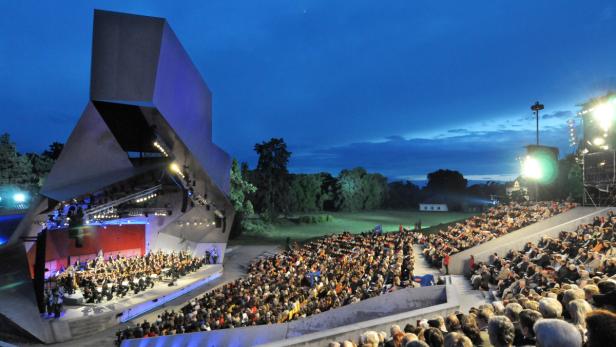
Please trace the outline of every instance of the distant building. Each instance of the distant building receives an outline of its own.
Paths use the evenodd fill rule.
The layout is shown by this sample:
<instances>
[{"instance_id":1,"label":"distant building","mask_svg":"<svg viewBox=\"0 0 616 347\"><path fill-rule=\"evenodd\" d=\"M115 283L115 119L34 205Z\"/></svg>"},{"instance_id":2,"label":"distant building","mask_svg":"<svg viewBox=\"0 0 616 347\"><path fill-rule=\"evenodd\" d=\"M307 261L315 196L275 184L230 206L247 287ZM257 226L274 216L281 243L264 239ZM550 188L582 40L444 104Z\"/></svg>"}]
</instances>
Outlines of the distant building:
<instances>
[{"instance_id":1,"label":"distant building","mask_svg":"<svg viewBox=\"0 0 616 347\"><path fill-rule=\"evenodd\" d=\"M522 183L519 178L514 181L506 184L506 194L509 198L510 197L515 193L517 193L522 196L526 198L528 197L528 188L522 185Z\"/></svg>"},{"instance_id":2,"label":"distant building","mask_svg":"<svg viewBox=\"0 0 616 347\"><path fill-rule=\"evenodd\" d=\"M428 199L422 203L419 204L419 211L438 212L445 212L449 210L448 206L445 200L439 197L433 197Z\"/></svg>"}]
</instances>

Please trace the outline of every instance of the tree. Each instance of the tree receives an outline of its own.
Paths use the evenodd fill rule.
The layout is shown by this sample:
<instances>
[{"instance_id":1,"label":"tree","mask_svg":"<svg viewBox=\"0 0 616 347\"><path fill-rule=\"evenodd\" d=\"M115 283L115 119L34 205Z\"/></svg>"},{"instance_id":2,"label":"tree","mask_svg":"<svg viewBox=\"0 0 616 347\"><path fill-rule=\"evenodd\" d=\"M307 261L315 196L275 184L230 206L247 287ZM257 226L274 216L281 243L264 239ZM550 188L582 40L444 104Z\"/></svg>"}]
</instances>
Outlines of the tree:
<instances>
[{"instance_id":1,"label":"tree","mask_svg":"<svg viewBox=\"0 0 616 347\"><path fill-rule=\"evenodd\" d=\"M0 136L0 185L15 185L24 188L31 188L32 178L32 166L27 157L21 155L17 152L15 144L11 142L9 133L5 133Z\"/></svg>"},{"instance_id":2,"label":"tree","mask_svg":"<svg viewBox=\"0 0 616 347\"><path fill-rule=\"evenodd\" d=\"M468 187L467 191L470 195L487 199L491 198L492 196L501 197L506 196L506 187L504 183L502 183L491 181L489 181L483 184L475 184L469 187Z\"/></svg>"},{"instance_id":3,"label":"tree","mask_svg":"<svg viewBox=\"0 0 616 347\"><path fill-rule=\"evenodd\" d=\"M276 218L279 213L284 213L288 212L288 195L290 186L289 177L289 173L287 167L291 154L287 149L286 144L282 138L273 138L269 141L260 143L255 145L254 149L259 156L257 167L254 171L254 181L257 188L255 198L257 211L270 220Z\"/></svg>"},{"instance_id":4,"label":"tree","mask_svg":"<svg viewBox=\"0 0 616 347\"><path fill-rule=\"evenodd\" d=\"M351 211L381 208L384 204L387 192L387 178L379 174L368 174L364 168L358 167L351 170L342 170L338 177L335 192L335 204L338 210Z\"/></svg>"},{"instance_id":5,"label":"tree","mask_svg":"<svg viewBox=\"0 0 616 347\"><path fill-rule=\"evenodd\" d=\"M64 144L58 142L54 142L48 146L50 147L42 153L42 156L46 157L54 161L58 159L64 146Z\"/></svg>"},{"instance_id":6,"label":"tree","mask_svg":"<svg viewBox=\"0 0 616 347\"><path fill-rule=\"evenodd\" d=\"M31 180L31 184L37 188L41 188L43 184L44 179L51 170L54 160L50 157L44 155L40 155L35 153L27 153L26 156L31 166L32 171Z\"/></svg>"},{"instance_id":7,"label":"tree","mask_svg":"<svg viewBox=\"0 0 616 347\"><path fill-rule=\"evenodd\" d=\"M566 186L568 189L568 193L567 198L577 202L582 202L584 192L583 179L583 174L581 166L577 163L574 155L569 155L564 159L570 164L569 169L567 175L567 182Z\"/></svg>"},{"instance_id":8,"label":"tree","mask_svg":"<svg viewBox=\"0 0 616 347\"><path fill-rule=\"evenodd\" d=\"M309 212L322 211L325 199L327 198L327 193L322 190L324 178L321 174L298 174L292 176L289 194L289 210L295 212Z\"/></svg>"},{"instance_id":9,"label":"tree","mask_svg":"<svg viewBox=\"0 0 616 347\"><path fill-rule=\"evenodd\" d=\"M409 208L417 208L421 201L422 195L421 189L416 185L409 181L398 181L388 184L388 192L386 202L386 206L389 208L396 209L400 208L404 209Z\"/></svg>"},{"instance_id":10,"label":"tree","mask_svg":"<svg viewBox=\"0 0 616 347\"><path fill-rule=\"evenodd\" d=\"M362 202L363 191L362 178L366 173L365 169L358 167L351 170L342 170L338 177L336 193L336 206L338 210L347 211L352 211L361 210L363 207L363 200Z\"/></svg>"},{"instance_id":11,"label":"tree","mask_svg":"<svg viewBox=\"0 0 616 347\"><path fill-rule=\"evenodd\" d=\"M240 235L245 228L248 222L246 218L254 213L252 202L247 197L258 189L245 179L242 174L242 171L236 159L233 159L232 164L230 178L230 199L236 212L233 226L231 230L231 237L234 238Z\"/></svg>"},{"instance_id":12,"label":"tree","mask_svg":"<svg viewBox=\"0 0 616 347\"><path fill-rule=\"evenodd\" d=\"M540 197L544 200L558 200L571 199L575 201L581 201L583 196L583 186L581 166L576 161L574 154L570 154L564 158L563 158L558 161L558 175L554 181L548 185L540 187Z\"/></svg>"},{"instance_id":13,"label":"tree","mask_svg":"<svg viewBox=\"0 0 616 347\"><path fill-rule=\"evenodd\" d=\"M368 174L363 177L363 182L365 195L363 198L363 210L371 210L381 208L383 207L386 199L388 188L387 183L387 178L379 173L372 174Z\"/></svg>"},{"instance_id":14,"label":"tree","mask_svg":"<svg viewBox=\"0 0 616 347\"><path fill-rule=\"evenodd\" d=\"M467 186L468 181L465 179L461 173L457 171L447 170L440 169L440 170L433 172L428 174L428 182L426 188L429 192L434 193L448 194L457 193L463 193Z\"/></svg>"}]
</instances>

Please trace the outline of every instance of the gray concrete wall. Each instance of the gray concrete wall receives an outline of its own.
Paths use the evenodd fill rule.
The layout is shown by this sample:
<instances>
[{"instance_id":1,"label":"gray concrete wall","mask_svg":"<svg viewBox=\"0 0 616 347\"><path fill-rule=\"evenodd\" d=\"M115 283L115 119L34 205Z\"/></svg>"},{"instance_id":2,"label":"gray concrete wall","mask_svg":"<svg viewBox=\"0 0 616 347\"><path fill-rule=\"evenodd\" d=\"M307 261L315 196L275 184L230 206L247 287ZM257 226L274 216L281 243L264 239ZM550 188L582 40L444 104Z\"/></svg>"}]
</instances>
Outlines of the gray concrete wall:
<instances>
[{"instance_id":1,"label":"gray concrete wall","mask_svg":"<svg viewBox=\"0 0 616 347\"><path fill-rule=\"evenodd\" d=\"M221 330L152 338L124 340L121 347L168 346L254 346L258 345L277 346L323 346L329 341L350 338L356 339L362 331L375 329L387 331L392 324L416 323L418 319L428 318L453 312L459 309L459 298L453 286L437 286L433 287L409 288L377 297L288 323Z\"/></svg>"},{"instance_id":2,"label":"gray concrete wall","mask_svg":"<svg viewBox=\"0 0 616 347\"><path fill-rule=\"evenodd\" d=\"M47 343L53 341L53 334L47 320L44 320L39 314L32 280L31 280L24 246L20 240L18 242L2 249L0 253L0 314L8 319L38 340ZM8 328L4 326L0 328L3 333L11 333L8 331L3 331Z\"/></svg>"},{"instance_id":3,"label":"gray concrete wall","mask_svg":"<svg viewBox=\"0 0 616 347\"><path fill-rule=\"evenodd\" d=\"M318 332L337 327L350 325L360 322L367 321L396 314L412 311L436 305L447 302L447 298L445 288L441 287L431 287L409 288L359 302L359 303L324 312L320 314L289 322L289 330L286 337L289 338L308 334Z\"/></svg>"},{"instance_id":4,"label":"gray concrete wall","mask_svg":"<svg viewBox=\"0 0 616 347\"><path fill-rule=\"evenodd\" d=\"M574 231L580 224L589 223L596 216L604 216L612 208L596 207L577 207L571 210L523 228L487 242L465 250L450 257L449 273L456 275L463 274L469 271L468 263L471 255L475 257L475 262L486 261L490 254L497 253L502 256L512 249L521 249L528 241L535 242L545 235L553 237L558 235L562 231Z\"/></svg>"}]
</instances>

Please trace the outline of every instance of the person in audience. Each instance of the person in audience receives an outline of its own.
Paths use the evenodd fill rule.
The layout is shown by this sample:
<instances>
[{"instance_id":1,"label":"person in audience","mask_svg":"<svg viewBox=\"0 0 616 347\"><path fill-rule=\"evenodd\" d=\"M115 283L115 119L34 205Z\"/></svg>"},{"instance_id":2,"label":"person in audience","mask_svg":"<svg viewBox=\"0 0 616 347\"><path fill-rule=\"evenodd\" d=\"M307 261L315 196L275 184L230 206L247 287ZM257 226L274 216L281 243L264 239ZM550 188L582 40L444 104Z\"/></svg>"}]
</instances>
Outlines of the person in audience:
<instances>
[{"instance_id":1,"label":"person in audience","mask_svg":"<svg viewBox=\"0 0 616 347\"><path fill-rule=\"evenodd\" d=\"M576 299L569 302L567 306L571 323L575 325L581 332L584 337L586 333L586 317L588 313L592 311L592 307L586 300L582 299Z\"/></svg>"},{"instance_id":2,"label":"person in audience","mask_svg":"<svg viewBox=\"0 0 616 347\"><path fill-rule=\"evenodd\" d=\"M561 317L562 311L562 304L557 300L553 298L547 297L539 300L539 310L544 318L557 318Z\"/></svg>"},{"instance_id":3,"label":"person in audience","mask_svg":"<svg viewBox=\"0 0 616 347\"><path fill-rule=\"evenodd\" d=\"M488 326L489 342L495 347L512 347L515 336L515 328L513 324L507 317L503 316L493 316L489 321Z\"/></svg>"},{"instance_id":4,"label":"person in audience","mask_svg":"<svg viewBox=\"0 0 616 347\"><path fill-rule=\"evenodd\" d=\"M484 340L482 339L481 332L478 326L475 318L475 314L470 314L466 315L463 315L461 320L461 329L463 334L469 338L474 345L481 346ZM486 335L486 342L488 339Z\"/></svg>"},{"instance_id":5,"label":"person in audience","mask_svg":"<svg viewBox=\"0 0 616 347\"><path fill-rule=\"evenodd\" d=\"M520 312L519 317L519 321L521 330L523 337L518 345L522 346L527 345L535 345L536 341L536 337L534 331L534 324L539 320L543 318L541 314L536 310L529 309L525 309Z\"/></svg>"},{"instance_id":6,"label":"person in audience","mask_svg":"<svg viewBox=\"0 0 616 347\"><path fill-rule=\"evenodd\" d=\"M361 341L360 346L371 347L379 347L380 339L378 333L374 331L366 331L361 337Z\"/></svg>"},{"instance_id":7,"label":"person in audience","mask_svg":"<svg viewBox=\"0 0 616 347\"><path fill-rule=\"evenodd\" d=\"M447 347L473 347L473 344L469 338L462 334L454 332L450 333L446 335L444 341L444 346Z\"/></svg>"},{"instance_id":8,"label":"person in audience","mask_svg":"<svg viewBox=\"0 0 616 347\"><path fill-rule=\"evenodd\" d=\"M588 314L586 318L587 338L586 347L597 347L612 346L616 341L616 314L606 310L594 310Z\"/></svg>"},{"instance_id":9,"label":"person in audience","mask_svg":"<svg viewBox=\"0 0 616 347\"><path fill-rule=\"evenodd\" d=\"M424 341L431 347L443 347L444 345L444 337L442 331L439 329L434 327L430 327L424 331L423 338L424 336Z\"/></svg>"},{"instance_id":10,"label":"person in audience","mask_svg":"<svg viewBox=\"0 0 616 347\"><path fill-rule=\"evenodd\" d=\"M536 337L536 346L543 347L582 347L583 344L580 332L575 326L560 319L541 319L535 323L534 330Z\"/></svg>"}]
</instances>

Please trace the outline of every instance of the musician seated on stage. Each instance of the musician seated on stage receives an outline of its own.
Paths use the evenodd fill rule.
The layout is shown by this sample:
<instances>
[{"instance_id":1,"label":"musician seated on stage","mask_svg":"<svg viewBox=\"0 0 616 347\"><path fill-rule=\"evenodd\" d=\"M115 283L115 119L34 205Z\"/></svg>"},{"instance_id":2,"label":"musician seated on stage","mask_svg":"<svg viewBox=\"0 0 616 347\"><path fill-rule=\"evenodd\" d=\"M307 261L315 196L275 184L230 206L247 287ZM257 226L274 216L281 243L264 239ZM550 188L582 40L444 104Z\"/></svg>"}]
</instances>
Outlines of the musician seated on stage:
<instances>
[{"instance_id":1,"label":"musician seated on stage","mask_svg":"<svg viewBox=\"0 0 616 347\"><path fill-rule=\"evenodd\" d=\"M71 295L80 288L86 303L99 303L103 300L111 300L115 297L123 297L130 293L137 294L154 287L155 283L163 279L171 279L170 285L174 284L177 279L201 268L206 262L204 257L196 257L187 252L176 252L168 253L157 251L141 256L127 258L123 256L111 257L105 260L102 256L81 264L77 262L58 274L49 278L48 281L55 282L58 287L62 287L67 294Z\"/></svg>"}]
</instances>

